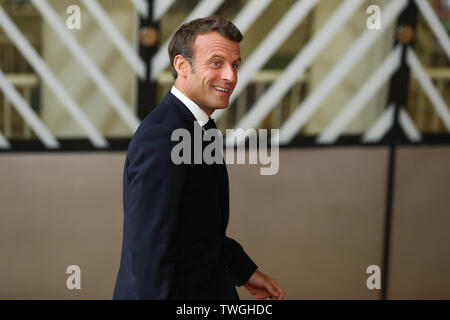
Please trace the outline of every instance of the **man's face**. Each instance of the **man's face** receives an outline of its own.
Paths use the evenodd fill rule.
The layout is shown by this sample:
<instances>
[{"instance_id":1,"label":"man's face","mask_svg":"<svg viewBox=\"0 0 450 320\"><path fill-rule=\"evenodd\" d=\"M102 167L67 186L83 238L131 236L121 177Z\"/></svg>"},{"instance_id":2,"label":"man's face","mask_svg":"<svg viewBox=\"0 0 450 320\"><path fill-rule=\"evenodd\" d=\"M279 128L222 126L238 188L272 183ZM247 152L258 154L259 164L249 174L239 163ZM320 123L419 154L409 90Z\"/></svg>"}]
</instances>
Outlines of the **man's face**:
<instances>
[{"instance_id":1,"label":"man's face","mask_svg":"<svg viewBox=\"0 0 450 320\"><path fill-rule=\"evenodd\" d=\"M237 82L237 70L241 61L239 44L228 39L216 32L210 32L205 34L201 34L196 37L194 45L193 69L189 65L190 70L187 74L186 82L187 96L197 104L209 115L216 109L222 109L227 107L229 103L229 99L234 89Z\"/></svg>"}]
</instances>

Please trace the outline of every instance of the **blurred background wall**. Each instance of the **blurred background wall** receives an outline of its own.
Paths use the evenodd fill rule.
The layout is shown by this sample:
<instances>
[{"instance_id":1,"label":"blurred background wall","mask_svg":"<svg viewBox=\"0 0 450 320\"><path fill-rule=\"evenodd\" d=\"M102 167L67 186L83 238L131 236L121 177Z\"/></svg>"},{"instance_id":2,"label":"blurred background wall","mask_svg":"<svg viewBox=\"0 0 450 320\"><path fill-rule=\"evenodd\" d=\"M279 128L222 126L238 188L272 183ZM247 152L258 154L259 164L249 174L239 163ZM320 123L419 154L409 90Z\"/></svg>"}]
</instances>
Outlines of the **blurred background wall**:
<instances>
[{"instance_id":1,"label":"blurred background wall","mask_svg":"<svg viewBox=\"0 0 450 320\"><path fill-rule=\"evenodd\" d=\"M53 30L48 24L42 23L42 56L75 100L79 102L83 109L96 126L106 135L114 137L127 135L129 131L120 118L111 114L110 102L90 82L85 70L79 66L78 62L73 59L67 59L72 56L70 50L63 46L60 41L55 41L56 36ZM72 32L88 54L129 106L136 105L136 84L133 72L125 60L116 53L116 49L111 41L106 41L107 36L90 14L82 14L82 29ZM44 87L42 93L42 115L43 119L51 131L62 137L70 137L82 135L82 131L65 111L60 108L57 99L48 88ZM136 43L138 17L132 13L134 9L130 1L113 0L104 2L104 6L108 11L109 16L116 27L126 38L130 43ZM66 9L69 3L63 1L53 1L49 1L63 22L67 17ZM83 5L78 1L70 1L71 5Z\"/></svg>"},{"instance_id":2,"label":"blurred background wall","mask_svg":"<svg viewBox=\"0 0 450 320\"><path fill-rule=\"evenodd\" d=\"M127 112L142 118L157 104L173 84L167 64L166 43L179 25L194 13L203 16L216 13L233 20L246 32L241 47L243 63L239 77L244 86L234 97L226 112L216 118L220 129L248 126L257 129L285 129L287 123L297 124L296 115L316 98L316 109L281 146L279 173L262 177L259 165L229 165L231 212L228 234L240 242L262 270L276 279L285 290L287 299L381 299L381 290L369 290L366 285L368 265L383 266L389 170L393 168L393 194L387 299L450 299L450 277L446 272L450 265L450 136L450 4L448 0L405 0L389 24L383 16L381 30L368 30L366 8L375 3L384 12L394 12L401 0L365 1L317 0L189 0L161 1L95 0L114 28L133 53L126 57L102 26L105 17L91 12L82 0L0 0L0 9L10 20L0 19L0 69L6 81L0 76L0 283L0 299L111 299L119 263L122 235L122 176L124 160L133 125L124 119ZM424 70L423 76L402 58L401 66L365 100L359 99L361 107L347 122L334 140L324 142L319 139L391 54L397 39L401 38L400 25L411 27L414 41L400 44L413 50ZM354 11L305 68L293 68L295 77L279 98L271 101L269 112L250 113L281 92L275 89L295 59L317 39L330 20L345 5L349 8L352 1ZM11 24L15 25L107 145L99 148L66 108L68 101L57 98L46 77L17 45L18 35L12 36ZM47 3L63 29L70 34L104 78L95 80L61 36L41 9ZM367 37L375 39L351 66L340 71L342 78L326 93L323 85L346 55L353 51L359 40ZM60 145L49 147L27 117L20 112L5 83L10 83L37 118ZM69 4L81 7L81 29L68 30L65 25ZM66 267L77 264L81 269L81 290L68 290ZM388 106L399 101L399 116L393 130ZM130 60L136 57L148 72L143 77ZM255 64L264 55L252 74L245 65ZM246 291L239 288L240 298L250 298ZM251 6L243 19L238 16ZM268 38L265 50L259 50ZM428 79L432 87L422 85ZM300 7L298 14L288 16Z\"/></svg>"},{"instance_id":3,"label":"blurred background wall","mask_svg":"<svg viewBox=\"0 0 450 320\"><path fill-rule=\"evenodd\" d=\"M386 197L385 191L388 153L385 148L362 149L351 147L321 149L283 150L280 154L280 170L277 175L260 176L258 165L229 165L231 211L228 235L240 242L262 270L276 279L285 290L287 299L379 299L380 290L369 290L365 284L369 275L365 272L369 265L382 265L383 234ZM0 237L0 299L111 299L120 259L122 227L122 172L125 153L57 153L59 154L6 155L0 156L1 194ZM450 295L450 277L447 272L450 261L449 205L450 147L402 147L398 153L392 233L392 248L389 281L389 299L448 299ZM77 264L81 269L81 290L67 290L66 285L66 267ZM241 299L251 297L240 287Z\"/></svg>"}]
</instances>

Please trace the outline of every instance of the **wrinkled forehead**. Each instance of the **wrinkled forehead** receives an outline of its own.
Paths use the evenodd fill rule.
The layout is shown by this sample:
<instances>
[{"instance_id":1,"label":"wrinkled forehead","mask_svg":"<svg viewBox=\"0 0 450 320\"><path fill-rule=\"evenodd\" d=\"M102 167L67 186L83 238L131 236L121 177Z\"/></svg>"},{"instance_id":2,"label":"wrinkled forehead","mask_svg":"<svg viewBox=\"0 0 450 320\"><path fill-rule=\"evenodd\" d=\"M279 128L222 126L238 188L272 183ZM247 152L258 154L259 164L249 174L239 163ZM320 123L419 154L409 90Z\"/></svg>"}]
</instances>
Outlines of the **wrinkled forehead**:
<instances>
[{"instance_id":1,"label":"wrinkled forehead","mask_svg":"<svg viewBox=\"0 0 450 320\"><path fill-rule=\"evenodd\" d=\"M194 41L193 50L193 56L199 58L206 58L214 56L221 56L227 59L234 60L240 59L240 50L239 43L231 40L223 36L217 32L213 31L208 33L202 34L197 35Z\"/></svg>"}]
</instances>

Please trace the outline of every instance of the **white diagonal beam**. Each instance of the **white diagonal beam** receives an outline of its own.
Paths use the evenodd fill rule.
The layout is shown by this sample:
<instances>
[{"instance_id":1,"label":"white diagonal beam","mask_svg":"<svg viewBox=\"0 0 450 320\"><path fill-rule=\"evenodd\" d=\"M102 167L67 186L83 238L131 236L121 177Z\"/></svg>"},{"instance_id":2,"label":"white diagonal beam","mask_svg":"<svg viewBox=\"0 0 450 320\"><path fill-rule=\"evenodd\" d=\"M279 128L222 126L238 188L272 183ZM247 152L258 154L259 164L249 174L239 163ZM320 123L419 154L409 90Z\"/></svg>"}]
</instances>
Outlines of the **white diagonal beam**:
<instances>
[{"instance_id":1,"label":"white diagonal beam","mask_svg":"<svg viewBox=\"0 0 450 320\"><path fill-rule=\"evenodd\" d=\"M263 67L289 36L298 26L314 7L319 0L297 0L288 10L283 17L252 53L244 64L240 68L238 74L238 82L230 99L230 105L247 86L255 74ZM215 119L219 119L220 117L227 109L222 109L214 112L213 117Z\"/></svg>"},{"instance_id":2,"label":"white diagonal beam","mask_svg":"<svg viewBox=\"0 0 450 320\"><path fill-rule=\"evenodd\" d=\"M415 125L405 108L401 107L400 110L399 119L399 123L404 132L409 139L413 142L419 142L423 139L420 132Z\"/></svg>"},{"instance_id":3,"label":"white diagonal beam","mask_svg":"<svg viewBox=\"0 0 450 320\"><path fill-rule=\"evenodd\" d=\"M49 24L75 58L81 65L105 97L111 104L127 125L132 133L136 130L140 122L139 120L108 80L99 69L96 64L92 61L72 34L68 30L64 24L59 18L55 11L50 7L46 0L30 0L33 4Z\"/></svg>"},{"instance_id":4,"label":"white diagonal beam","mask_svg":"<svg viewBox=\"0 0 450 320\"><path fill-rule=\"evenodd\" d=\"M1 132L0 133L0 149L8 149L10 148L10 144L6 138L5 138Z\"/></svg>"},{"instance_id":5,"label":"white diagonal beam","mask_svg":"<svg viewBox=\"0 0 450 320\"><path fill-rule=\"evenodd\" d=\"M142 59L125 39L121 33L116 27L99 3L95 0L81 0L91 14L111 40L127 62L138 76L140 79L144 79L146 75L146 67L145 63Z\"/></svg>"},{"instance_id":6,"label":"white diagonal beam","mask_svg":"<svg viewBox=\"0 0 450 320\"><path fill-rule=\"evenodd\" d=\"M407 55L407 62L412 70L421 86L424 90L448 131L450 134L450 113L449 108L434 86L432 82L414 52L414 51L408 48Z\"/></svg>"},{"instance_id":7,"label":"white diagonal beam","mask_svg":"<svg viewBox=\"0 0 450 320\"><path fill-rule=\"evenodd\" d=\"M4 94L11 102L16 109L19 114L21 115L34 131L38 137L47 148L59 148L59 143L46 127L40 120L39 118L29 105L17 91L13 85L8 81L0 69L0 89Z\"/></svg>"},{"instance_id":8,"label":"white diagonal beam","mask_svg":"<svg viewBox=\"0 0 450 320\"><path fill-rule=\"evenodd\" d=\"M156 81L158 77L166 68L169 64L168 51L168 47L172 36L170 36L168 40L161 46L153 58L151 62L151 80ZM202 0L191 12L185 19L182 24L188 22L192 20L213 14L224 1L225 0Z\"/></svg>"},{"instance_id":9,"label":"white diagonal beam","mask_svg":"<svg viewBox=\"0 0 450 320\"><path fill-rule=\"evenodd\" d=\"M78 105L61 84L53 73L48 67L35 50L2 8L0 5L0 25L4 30L6 34L41 78L43 79L49 88L65 108L75 121L82 129L86 134L91 142L95 147L102 148L107 147L108 143L101 133L98 131Z\"/></svg>"},{"instance_id":10,"label":"white diagonal beam","mask_svg":"<svg viewBox=\"0 0 450 320\"><path fill-rule=\"evenodd\" d=\"M379 142L391 127L393 120L394 113L393 115L395 105L392 102L383 113L379 117L369 128L365 133L362 138L362 143L374 143Z\"/></svg>"},{"instance_id":11,"label":"white diagonal beam","mask_svg":"<svg viewBox=\"0 0 450 320\"><path fill-rule=\"evenodd\" d=\"M395 106L392 102L388 107L370 128L365 133L362 138L362 143L376 143L380 141L385 135L393 125L394 111ZM413 142L419 142L423 139L419 131L409 116L407 111L401 106L399 117L399 123L406 136Z\"/></svg>"},{"instance_id":12,"label":"white diagonal beam","mask_svg":"<svg viewBox=\"0 0 450 320\"><path fill-rule=\"evenodd\" d=\"M442 25L442 24L430 5L427 0L416 0L415 2L429 25L434 34L440 43L449 60L450 60L450 38L447 32Z\"/></svg>"},{"instance_id":13,"label":"white diagonal beam","mask_svg":"<svg viewBox=\"0 0 450 320\"><path fill-rule=\"evenodd\" d=\"M283 43L298 26L315 6L319 0L297 0L288 10L283 17L252 53L247 60L241 67L239 73L239 81L234 91L234 97L237 97L240 93L246 87L253 77L268 61ZM230 103L236 98L232 97Z\"/></svg>"},{"instance_id":14,"label":"white diagonal beam","mask_svg":"<svg viewBox=\"0 0 450 320\"><path fill-rule=\"evenodd\" d=\"M364 0L347 0L339 6L339 7L328 20L326 24L320 30L305 46L294 58L272 85L261 95L255 104L251 107L249 112L239 121L236 127L246 129L255 127L275 108L278 103L287 92L303 74L328 43L354 13ZM238 139L238 144L242 143L242 139Z\"/></svg>"},{"instance_id":15,"label":"white diagonal beam","mask_svg":"<svg viewBox=\"0 0 450 320\"><path fill-rule=\"evenodd\" d=\"M150 0L131 0L131 1L135 8L142 17L147 18L148 14L148 1Z\"/></svg>"},{"instance_id":16,"label":"white diagonal beam","mask_svg":"<svg viewBox=\"0 0 450 320\"><path fill-rule=\"evenodd\" d=\"M292 115L280 129L280 143L285 144L289 143L303 126L320 106L320 105L336 87L343 78L349 73L352 68L361 58L370 47L383 33L405 7L407 4L407 0L396 0L390 2L383 10L381 16L381 20L384 26L383 30L377 31L366 30L354 43L352 46L327 75L316 87L312 93L299 105Z\"/></svg>"},{"instance_id":17,"label":"white diagonal beam","mask_svg":"<svg viewBox=\"0 0 450 320\"><path fill-rule=\"evenodd\" d=\"M257 18L258 18L271 2L273 0L250 0L243 9L239 11L239 12L233 20L233 22L236 26L241 32L243 35L248 30Z\"/></svg>"},{"instance_id":18,"label":"white diagonal beam","mask_svg":"<svg viewBox=\"0 0 450 320\"><path fill-rule=\"evenodd\" d=\"M392 75L396 71L400 65L402 46L398 45L384 60L376 69L376 70L358 91L343 108L333 120L317 138L316 142L320 144L333 143L337 140L346 127L354 118L358 114L367 106L367 103L379 89Z\"/></svg>"},{"instance_id":19,"label":"white diagonal beam","mask_svg":"<svg viewBox=\"0 0 450 320\"><path fill-rule=\"evenodd\" d=\"M154 0L153 5L153 22L155 22L155 23L161 19L161 18L168 10L173 4L176 1L174 0Z\"/></svg>"}]
</instances>

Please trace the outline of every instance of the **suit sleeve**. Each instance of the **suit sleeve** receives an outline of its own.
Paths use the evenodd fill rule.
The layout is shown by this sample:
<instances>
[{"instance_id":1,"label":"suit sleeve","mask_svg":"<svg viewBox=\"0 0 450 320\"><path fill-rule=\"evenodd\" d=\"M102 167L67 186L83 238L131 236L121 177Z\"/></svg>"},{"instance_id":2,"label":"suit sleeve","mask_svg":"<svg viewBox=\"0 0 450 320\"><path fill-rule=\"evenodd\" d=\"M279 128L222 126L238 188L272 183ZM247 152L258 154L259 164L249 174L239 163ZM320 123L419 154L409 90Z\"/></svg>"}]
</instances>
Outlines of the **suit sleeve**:
<instances>
[{"instance_id":1,"label":"suit sleeve","mask_svg":"<svg viewBox=\"0 0 450 320\"><path fill-rule=\"evenodd\" d=\"M234 240L228 237L225 237L225 269L231 276L234 280L234 284L237 286L240 286L245 283L256 270L257 266L252 260L245 252L240 244Z\"/></svg>"},{"instance_id":2,"label":"suit sleeve","mask_svg":"<svg viewBox=\"0 0 450 320\"><path fill-rule=\"evenodd\" d=\"M175 299L174 284L177 250L175 238L182 194L183 194L184 176L183 168L172 163L170 156L171 152L171 142L165 139L147 135L141 142L136 144L126 161L125 172L128 182L126 208L130 233L131 263L133 267L137 290L137 294L140 299Z\"/></svg>"}]
</instances>

